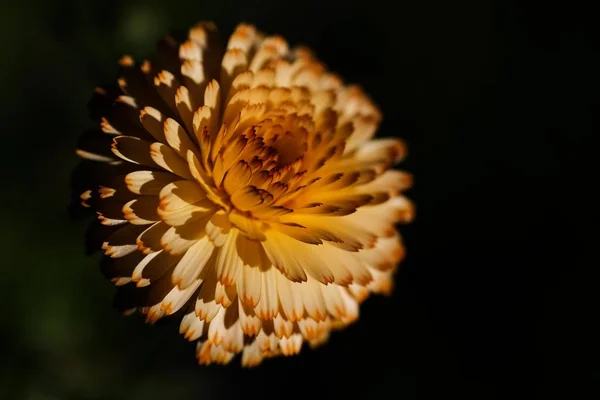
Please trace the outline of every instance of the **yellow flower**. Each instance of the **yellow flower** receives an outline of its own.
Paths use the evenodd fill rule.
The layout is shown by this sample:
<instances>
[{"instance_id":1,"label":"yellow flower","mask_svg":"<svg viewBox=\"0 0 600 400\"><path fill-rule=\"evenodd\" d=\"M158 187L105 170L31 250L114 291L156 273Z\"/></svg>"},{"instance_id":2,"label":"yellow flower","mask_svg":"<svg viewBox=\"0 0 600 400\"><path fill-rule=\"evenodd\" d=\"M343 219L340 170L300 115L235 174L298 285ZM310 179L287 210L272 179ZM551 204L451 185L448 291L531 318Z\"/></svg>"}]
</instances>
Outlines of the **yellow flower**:
<instances>
[{"instance_id":1,"label":"yellow flower","mask_svg":"<svg viewBox=\"0 0 600 400\"><path fill-rule=\"evenodd\" d=\"M372 293L390 293L393 271L405 253L394 223L412 220L413 206L401 193L410 186L410 175L388 168L403 157L406 149L399 139L372 139L381 117L377 108L357 86L346 86L304 48L290 49L282 37L262 35L249 25L239 25L223 50L212 23L199 23L181 43L169 36L160 43L156 60L137 63L127 55L120 60L119 88L98 88L91 108L100 120L101 131L84 133L77 153L94 165L94 177L90 176L82 204L98 212L97 233L102 234L103 270L118 287L116 302L126 312L140 311L150 324L175 312L182 317L180 331L189 341L197 341L197 356L201 364L226 363L240 352L242 365L255 366L268 356L297 354L305 341L314 346L326 341L330 332L357 320L359 303Z\"/></svg>"}]
</instances>

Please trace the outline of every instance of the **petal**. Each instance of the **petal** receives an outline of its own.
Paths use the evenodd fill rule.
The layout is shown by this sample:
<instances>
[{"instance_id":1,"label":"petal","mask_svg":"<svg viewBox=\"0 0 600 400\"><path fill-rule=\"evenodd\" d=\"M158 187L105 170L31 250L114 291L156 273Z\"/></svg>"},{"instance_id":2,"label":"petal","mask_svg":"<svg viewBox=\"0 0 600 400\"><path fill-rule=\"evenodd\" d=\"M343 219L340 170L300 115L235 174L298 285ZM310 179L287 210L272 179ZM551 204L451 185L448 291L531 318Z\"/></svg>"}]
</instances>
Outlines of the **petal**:
<instances>
[{"instance_id":1,"label":"petal","mask_svg":"<svg viewBox=\"0 0 600 400\"><path fill-rule=\"evenodd\" d=\"M378 236L388 237L393 235L395 231L394 224L400 222L410 222L414 218L415 210L413 203L403 196L396 196L378 205L361 207L354 213L344 218L351 224L361 226Z\"/></svg>"},{"instance_id":2,"label":"petal","mask_svg":"<svg viewBox=\"0 0 600 400\"><path fill-rule=\"evenodd\" d=\"M404 171L392 170L387 170L380 175L375 179L357 188L360 193L387 192L393 194L397 194L408 189L412 186L412 175Z\"/></svg>"},{"instance_id":3,"label":"petal","mask_svg":"<svg viewBox=\"0 0 600 400\"><path fill-rule=\"evenodd\" d=\"M359 252L359 258L364 261L368 265L376 269L384 271L389 270L396 266L406 254L399 235L395 233L392 237L382 237L378 238L376 246L374 248L365 250Z\"/></svg>"},{"instance_id":4,"label":"petal","mask_svg":"<svg viewBox=\"0 0 600 400\"><path fill-rule=\"evenodd\" d=\"M345 152L348 153L356 149L363 144L369 140L373 137L378 127L379 119L373 116L361 116L363 115L357 117L352 120L353 124L353 132L351 136L347 141L346 145Z\"/></svg>"},{"instance_id":5,"label":"petal","mask_svg":"<svg viewBox=\"0 0 600 400\"><path fill-rule=\"evenodd\" d=\"M205 235L205 228L207 220L210 216L209 214L205 219L201 219L188 223L184 225L170 228L165 232L161 239L161 245L168 253L173 255L182 254Z\"/></svg>"},{"instance_id":6,"label":"petal","mask_svg":"<svg viewBox=\"0 0 600 400\"><path fill-rule=\"evenodd\" d=\"M372 276L364 263L356 252L351 252L331 246L328 249L331 256L335 259L349 271L353 277L353 281L361 285L366 285L372 280Z\"/></svg>"},{"instance_id":7,"label":"petal","mask_svg":"<svg viewBox=\"0 0 600 400\"><path fill-rule=\"evenodd\" d=\"M229 285L227 286L218 281L217 281L216 285L215 294L215 301L219 304L225 308L229 307L233 302L236 296L236 290L235 285Z\"/></svg>"},{"instance_id":8,"label":"petal","mask_svg":"<svg viewBox=\"0 0 600 400\"><path fill-rule=\"evenodd\" d=\"M208 84L205 91L204 96L204 105L210 108L213 114L218 115L220 108L220 100L221 96L220 91L220 87L219 83L215 80L211 80ZM217 123L216 118L213 122Z\"/></svg>"},{"instance_id":9,"label":"petal","mask_svg":"<svg viewBox=\"0 0 600 400\"><path fill-rule=\"evenodd\" d=\"M301 334L302 334L303 338L309 341L314 339L318 336L319 325L318 321L316 321L310 318L304 318L297 322Z\"/></svg>"},{"instance_id":10,"label":"petal","mask_svg":"<svg viewBox=\"0 0 600 400\"><path fill-rule=\"evenodd\" d=\"M299 288L302 295L302 301L305 309L308 316L316 321L323 321L327 316L327 309L321 288L322 284L314 280L310 279L308 281L300 284Z\"/></svg>"},{"instance_id":11,"label":"petal","mask_svg":"<svg viewBox=\"0 0 600 400\"><path fill-rule=\"evenodd\" d=\"M185 336L183 337L190 341L194 341L200 338L203 332L204 326L204 321L200 320L196 315L195 312L191 312L183 317L180 326L179 332Z\"/></svg>"},{"instance_id":12,"label":"petal","mask_svg":"<svg viewBox=\"0 0 600 400\"><path fill-rule=\"evenodd\" d=\"M228 170L224 178L223 182L223 186L229 195L234 194L238 191L246 187L250 180L252 176L251 169L247 162L243 161L238 161L232 168ZM242 202L243 198L237 200L242 206L244 205ZM233 202L233 196L232 199Z\"/></svg>"},{"instance_id":13,"label":"petal","mask_svg":"<svg viewBox=\"0 0 600 400\"><path fill-rule=\"evenodd\" d=\"M113 139L112 149L113 153L123 160L136 164L148 166L157 166L150 155L150 143L135 137L129 136L118 136Z\"/></svg>"},{"instance_id":14,"label":"petal","mask_svg":"<svg viewBox=\"0 0 600 400\"><path fill-rule=\"evenodd\" d=\"M175 174L185 179L194 180L189 170L186 160L179 157L176 151L164 144L156 142L150 146L150 151L149 153L153 161L158 165L166 170Z\"/></svg>"},{"instance_id":15,"label":"petal","mask_svg":"<svg viewBox=\"0 0 600 400\"><path fill-rule=\"evenodd\" d=\"M146 130L157 142L166 143L166 140L163 129L163 122L165 118L158 110L152 107L146 107L140 111L140 121Z\"/></svg>"},{"instance_id":16,"label":"petal","mask_svg":"<svg viewBox=\"0 0 600 400\"><path fill-rule=\"evenodd\" d=\"M269 268L268 270L261 272L262 283L261 288L261 296L259 301L255 308L256 315L263 320L269 320L275 317L278 311L277 281L277 276L278 272L273 268Z\"/></svg>"},{"instance_id":17,"label":"petal","mask_svg":"<svg viewBox=\"0 0 600 400\"><path fill-rule=\"evenodd\" d=\"M342 319L346 314L345 304L341 292L345 289L336 285L321 285L320 287L327 310L330 316L336 319Z\"/></svg>"},{"instance_id":18,"label":"petal","mask_svg":"<svg viewBox=\"0 0 600 400\"><path fill-rule=\"evenodd\" d=\"M262 323L260 319L255 315L253 308L244 304L240 298L238 303L239 315L239 321L242 330L245 335L252 336L256 336L260 332Z\"/></svg>"},{"instance_id":19,"label":"petal","mask_svg":"<svg viewBox=\"0 0 600 400\"><path fill-rule=\"evenodd\" d=\"M304 313L304 307L302 301L302 297L299 286L303 283L294 283L281 274L277 274L277 283L278 295L282 311L288 321L296 321L302 318Z\"/></svg>"},{"instance_id":20,"label":"petal","mask_svg":"<svg viewBox=\"0 0 600 400\"><path fill-rule=\"evenodd\" d=\"M245 211L257 211L261 205L270 203L274 197L270 193L262 189L258 189L253 186L248 186L240 190L237 190L230 198L231 202L238 210Z\"/></svg>"},{"instance_id":21,"label":"petal","mask_svg":"<svg viewBox=\"0 0 600 400\"><path fill-rule=\"evenodd\" d=\"M360 146L352 156L344 159L332 164L328 170L336 170L338 171L346 169L367 168L374 168L380 171L387 169L390 165L400 162L405 156L407 151L404 142L399 139L385 138L387 139L377 139L369 141Z\"/></svg>"},{"instance_id":22,"label":"petal","mask_svg":"<svg viewBox=\"0 0 600 400\"><path fill-rule=\"evenodd\" d=\"M275 231L269 231L267 234L267 239L263 244L265 250L271 261L287 278L295 282L301 282L307 279L306 273L321 282L325 284L335 281L334 275L330 269L326 266L327 259L319 258L322 252L318 252L318 246L308 244L294 239Z\"/></svg>"},{"instance_id":23,"label":"petal","mask_svg":"<svg viewBox=\"0 0 600 400\"><path fill-rule=\"evenodd\" d=\"M238 254L237 246L238 230L233 228L226 236L225 241L219 251L216 262L216 273L218 281L225 285L233 285L235 282L240 270L243 266L242 260Z\"/></svg>"},{"instance_id":24,"label":"petal","mask_svg":"<svg viewBox=\"0 0 600 400\"><path fill-rule=\"evenodd\" d=\"M99 131L88 131L80 136L77 148L76 153L80 157L94 161L103 162L119 162L115 155L111 150L111 145L113 142L113 136Z\"/></svg>"},{"instance_id":25,"label":"petal","mask_svg":"<svg viewBox=\"0 0 600 400\"><path fill-rule=\"evenodd\" d=\"M167 224L161 222L157 222L142 232L136 239L136 243L139 250L146 254L157 251L162 250L161 237L166 233L169 228Z\"/></svg>"},{"instance_id":26,"label":"petal","mask_svg":"<svg viewBox=\"0 0 600 400\"><path fill-rule=\"evenodd\" d=\"M256 31L254 27L250 25L244 24L239 24L235 29L233 33L230 37L227 44L227 49L239 49L245 53L249 53L252 47L255 43L256 37Z\"/></svg>"},{"instance_id":27,"label":"petal","mask_svg":"<svg viewBox=\"0 0 600 400\"><path fill-rule=\"evenodd\" d=\"M164 135L170 147L175 150L182 160L186 160L188 150L189 151L197 152L196 145L192 141L183 127L172 118L169 118L163 123Z\"/></svg>"},{"instance_id":28,"label":"petal","mask_svg":"<svg viewBox=\"0 0 600 400\"><path fill-rule=\"evenodd\" d=\"M165 211L173 211L188 205L194 204L206 199L206 195L202 188L194 181L184 180L180 180L169 184L162 189L159 196L160 200L160 208Z\"/></svg>"},{"instance_id":29,"label":"petal","mask_svg":"<svg viewBox=\"0 0 600 400\"><path fill-rule=\"evenodd\" d=\"M200 147L201 158L203 162L204 168L208 169L208 159L210 152L212 139L217 133L209 130L216 125L211 121L212 115L211 109L207 106L202 106L196 110L193 116L193 126L197 141L199 143Z\"/></svg>"},{"instance_id":30,"label":"petal","mask_svg":"<svg viewBox=\"0 0 600 400\"><path fill-rule=\"evenodd\" d=\"M200 365L208 365L212 363L223 364L229 363L234 356L234 354L226 351L222 345L215 345L209 341L202 343L198 342L199 347L197 349L197 353L198 361Z\"/></svg>"},{"instance_id":31,"label":"petal","mask_svg":"<svg viewBox=\"0 0 600 400\"><path fill-rule=\"evenodd\" d=\"M159 202L157 197L153 196L144 196L130 201L123 206L123 213L125 217L131 224L142 225L149 225L160 220L157 211Z\"/></svg>"},{"instance_id":32,"label":"petal","mask_svg":"<svg viewBox=\"0 0 600 400\"><path fill-rule=\"evenodd\" d=\"M161 308L168 315L172 314L179 310L190 298L198 288L202 282L201 280L196 280L186 287L187 288L182 289L176 286L171 291L164 299L161 303Z\"/></svg>"},{"instance_id":33,"label":"petal","mask_svg":"<svg viewBox=\"0 0 600 400\"><path fill-rule=\"evenodd\" d=\"M294 334L287 338L281 338L279 344L283 355L288 356L295 355L299 353L302 347L303 339L301 334Z\"/></svg>"},{"instance_id":34,"label":"petal","mask_svg":"<svg viewBox=\"0 0 600 400\"><path fill-rule=\"evenodd\" d=\"M120 228L110 235L102 245L102 249L104 250L106 255L116 258L125 256L137 250L136 238L145 228L145 226L127 224Z\"/></svg>"},{"instance_id":35,"label":"petal","mask_svg":"<svg viewBox=\"0 0 600 400\"><path fill-rule=\"evenodd\" d=\"M253 343L245 346L242 353L242 366L247 367L251 367L256 366L261 363L264 357L262 352L261 352L257 342L255 340Z\"/></svg>"},{"instance_id":36,"label":"petal","mask_svg":"<svg viewBox=\"0 0 600 400\"><path fill-rule=\"evenodd\" d=\"M215 345L221 345L223 342L226 335L226 330L224 324L225 308L220 308L215 317L211 320L209 324L208 335L208 341Z\"/></svg>"},{"instance_id":37,"label":"petal","mask_svg":"<svg viewBox=\"0 0 600 400\"><path fill-rule=\"evenodd\" d=\"M209 322L214 318L222 307L222 306L215 301L216 281L214 274L210 273L205 274L205 279L201 287L195 306L195 311L197 316L204 321Z\"/></svg>"},{"instance_id":38,"label":"petal","mask_svg":"<svg viewBox=\"0 0 600 400\"><path fill-rule=\"evenodd\" d=\"M142 255L143 258L140 261L135 267L136 268L132 271L131 278L132 276L132 281L137 282L141 281L143 279L142 274L143 271L156 256L162 254L162 250L158 252L154 252L146 255L140 252L136 252Z\"/></svg>"},{"instance_id":39,"label":"petal","mask_svg":"<svg viewBox=\"0 0 600 400\"><path fill-rule=\"evenodd\" d=\"M262 223L253 219L249 218L234 210L229 214L229 218L232 224L236 226L241 232L250 239L257 241L261 241L266 240L266 236L263 232Z\"/></svg>"},{"instance_id":40,"label":"petal","mask_svg":"<svg viewBox=\"0 0 600 400\"><path fill-rule=\"evenodd\" d=\"M132 275L132 280L136 282L144 279L150 281L154 286L154 282L164 278L169 280L171 286L173 286L171 282L171 273L180 259L181 259L181 256L175 256L171 255L162 250L148 254L136 267Z\"/></svg>"},{"instance_id":41,"label":"petal","mask_svg":"<svg viewBox=\"0 0 600 400\"><path fill-rule=\"evenodd\" d=\"M284 318L279 314L273 319L274 331L276 335L279 339L284 337L288 338L292 335L294 327L293 322L288 320Z\"/></svg>"},{"instance_id":42,"label":"petal","mask_svg":"<svg viewBox=\"0 0 600 400\"><path fill-rule=\"evenodd\" d=\"M140 170L127 174L125 178L125 182L129 190L133 193L141 195L158 195L164 186L165 186L179 178L177 176L167 172L152 171L146 170Z\"/></svg>"},{"instance_id":43,"label":"petal","mask_svg":"<svg viewBox=\"0 0 600 400\"><path fill-rule=\"evenodd\" d=\"M382 271L371 268L370 271L373 277L373 281L368 284L367 289L372 292L380 294L389 295L392 293L394 286L392 271Z\"/></svg>"},{"instance_id":44,"label":"petal","mask_svg":"<svg viewBox=\"0 0 600 400\"><path fill-rule=\"evenodd\" d=\"M178 286L181 289L185 289L195 281L200 275L203 269L211 257L214 249L214 246L207 236L205 236L199 240L188 249L182 259L180 260L175 269L172 276L173 284Z\"/></svg>"},{"instance_id":45,"label":"petal","mask_svg":"<svg viewBox=\"0 0 600 400\"><path fill-rule=\"evenodd\" d=\"M231 227L231 224L228 217L223 210L219 210L221 211L216 212L207 223L206 228L206 232L209 237L217 247L223 246L228 236L228 233Z\"/></svg>"},{"instance_id":46,"label":"petal","mask_svg":"<svg viewBox=\"0 0 600 400\"><path fill-rule=\"evenodd\" d=\"M193 152L189 151L187 155L187 159L189 170L192 175L194 180L198 183L205 192L207 197L214 203L223 207L223 208L227 208L227 206L222 200L218 194L214 191L214 187L208 183L210 181L210 177L206 174L200 162Z\"/></svg>"},{"instance_id":47,"label":"petal","mask_svg":"<svg viewBox=\"0 0 600 400\"><path fill-rule=\"evenodd\" d=\"M266 257L262 248L259 243L250 240L242 235L238 235L236 244L237 252L243 263L239 274L239 278L236 283L239 297L244 304L254 307L259 303L262 291L262 277L261 270L268 268Z\"/></svg>"},{"instance_id":48,"label":"petal","mask_svg":"<svg viewBox=\"0 0 600 400\"><path fill-rule=\"evenodd\" d=\"M282 222L292 222L306 227L313 231L321 239L335 243L340 247L352 251L356 251L360 249L373 247L376 237L373 233L354 223L344 217L331 216L311 215L292 213L281 217Z\"/></svg>"},{"instance_id":49,"label":"petal","mask_svg":"<svg viewBox=\"0 0 600 400\"><path fill-rule=\"evenodd\" d=\"M205 220L214 214L214 208L207 208L205 202L198 202L198 203L187 205L175 210L165 210L161 208L158 209L158 214L162 220L168 225L176 227L181 226L200 220Z\"/></svg>"},{"instance_id":50,"label":"petal","mask_svg":"<svg viewBox=\"0 0 600 400\"><path fill-rule=\"evenodd\" d=\"M232 326L228 328L222 345L228 351L234 353L239 353L243 350L244 344L244 334L241 327L241 323L236 318L236 321ZM227 319L227 313L231 310L236 310L237 312L238 306L226 308L226 314L225 319Z\"/></svg>"},{"instance_id":51,"label":"petal","mask_svg":"<svg viewBox=\"0 0 600 400\"><path fill-rule=\"evenodd\" d=\"M194 101L196 98L191 97L190 92L187 87L181 86L176 90L175 101L176 105L179 115L180 119L183 123L185 128L187 131L185 137L189 139L187 132L193 133L193 111L196 107L196 102ZM195 148L195 143L192 147Z\"/></svg>"},{"instance_id":52,"label":"petal","mask_svg":"<svg viewBox=\"0 0 600 400\"><path fill-rule=\"evenodd\" d=\"M163 70L158 73L154 79L154 84L156 88L156 91L160 96L164 102L168 105L169 109L169 114L175 114L177 110L175 103L175 95L177 90L181 85L176 77L169 70Z\"/></svg>"},{"instance_id":53,"label":"petal","mask_svg":"<svg viewBox=\"0 0 600 400\"><path fill-rule=\"evenodd\" d=\"M231 48L226 51L223 57L222 62L220 82L222 86L224 96L226 97L230 87L235 77L240 73L247 69L248 63L247 53L243 50L238 48Z\"/></svg>"}]
</instances>

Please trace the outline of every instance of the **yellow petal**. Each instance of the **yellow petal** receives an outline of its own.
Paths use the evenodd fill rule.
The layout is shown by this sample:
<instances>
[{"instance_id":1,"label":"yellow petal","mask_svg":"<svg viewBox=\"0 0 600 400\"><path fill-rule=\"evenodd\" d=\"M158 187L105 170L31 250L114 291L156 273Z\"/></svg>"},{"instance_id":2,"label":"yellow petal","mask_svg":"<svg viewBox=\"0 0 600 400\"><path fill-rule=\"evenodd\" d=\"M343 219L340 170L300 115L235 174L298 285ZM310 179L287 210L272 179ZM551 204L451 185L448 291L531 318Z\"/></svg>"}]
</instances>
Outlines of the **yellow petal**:
<instances>
[{"instance_id":1,"label":"yellow petal","mask_svg":"<svg viewBox=\"0 0 600 400\"><path fill-rule=\"evenodd\" d=\"M147 227L138 225L126 224L122 227L119 227L116 231L109 235L103 243L102 248L108 256L115 258L123 257L137 250L136 237Z\"/></svg>"},{"instance_id":2,"label":"yellow petal","mask_svg":"<svg viewBox=\"0 0 600 400\"><path fill-rule=\"evenodd\" d=\"M164 169L177 175L185 179L192 180L193 178L189 170L187 162L179 156L175 150L164 144L156 142L150 146L150 154L153 161Z\"/></svg>"},{"instance_id":3,"label":"yellow petal","mask_svg":"<svg viewBox=\"0 0 600 400\"><path fill-rule=\"evenodd\" d=\"M159 196L160 202L160 208L165 211L173 211L181 208L185 206L194 204L206 200L206 194L199 185L194 181L184 180L180 180L169 184L162 189ZM206 206L206 210L210 209Z\"/></svg>"},{"instance_id":4,"label":"yellow petal","mask_svg":"<svg viewBox=\"0 0 600 400\"><path fill-rule=\"evenodd\" d=\"M196 153L196 145L192 141L185 130L174 119L168 118L163 125L165 137L170 147L175 150L182 160L186 160L188 149Z\"/></svg>"},{"instance_id":5,"label":"yellow petal","mask_svg":"<svg viewBox=\"0 0 600 400\"><path fill-rule=\"evenodd\" d=\"M211 320L209 324L208 335L208 341L214 345L221 345L223 342L226 335L226 330L224 324L225 308L220 308L215 317Z\"/></svg>"},{"instance_id":6,"label":"yellow petal","mask_svg":"<svg viewBox=\"0 0 600 400\"><path fill-rule=\"evenodd\" d=\"M261 290L261 296L259 301L255 308L255 312L258 317L263 320L269 320L275 317L278 311L277 281L277 272L274 268L270 268L265 271L261 271L261 277L262 281Z\"/></svg>"},{"instance_id":7,"label":"yellow petal","mask_svg":"<svg viewBox=\"0 0 600 400\"><path fill-rule=\"evenodd\" d=\"M229 217L232 224L234 225L241 231L249 238L253 240L264 241L266 237L263 231L262 223L253 219L251 219L234 210L230 213Z\"/></svg>"},{"instance_id":8,"label":"yellow petal","mask_svg":"<svg viewBox=\"0 0 600 400\"><path fill-rule=\"evenodd\" d=\"M181 226L169 228L163 235L161 239L161 246L170 254L176 255L183 253L205 235L206 219L200 219Z\"/></svg>"},{"instance_id":9,"label":"yellow petal","mask_svg":"<svg viewBox=\"0 0 600 400\"><path fill-rule=\"evenodd\" d=\"M227 44L227 49L239 49L245 53L249 53L254 43L256 36L256 31L254 27L250 25L246 24L239 24L231 35Z\"/></svg>"},{"instance_id":10,"label":"yellow petal","mask_svg":"<svg viewBox=\"0 0 600 400\"><path fill-rule=\"evenodd\" d=\"M235 354L236 354L242 351L244 346L244 334L241 327L241 323L236 318L236 321L231 327L227 328L227 323L225 323L227 330L222 345L224 349ZM227 320L227 313L231 310L237 310L237 306L234 306L227 309L226 312L225 320Z\"/></svg>"},{"instance_id":11,"label":"yellow petal","mask_svg":"<svg viewBox=\"0 0 600 400\"><path fill-rule=\"evenodd\" d=\"M314 280L310 279L308 281L300 284L299 288L302 295L302 300L305 310L309 317L317 321L323 321L327 316L327 310L324 297L320 287L322 284Z\"/></svg>"},{"instance_id":12,"label":"yellow petal","mask_svg":"<svg viewBox=\"0 0 600 400\"><path fill-rule=\"evenodd\" d=\"M160 220L157 212L158 204L158 198L154 196L144 196L130 201L123 206L123 213L125 217L131 224L142 225L146 225L151 224Z\"/></svg>"},{"instance_id":13,"label":"yellow petal","mask_svg":"<svg viewBox=\"0 0 600 400\"><path fill-rule=\"evenodd\" d=\"M303 283L294 283L281 274L277 274L277 283L278 295L281 307L287 320L293 322L302 318L304 314L304 307L302 301L302 297L299 286Z\"/></svg>"},{"instance_id":14,"label":"yellow petal","mask_svg":"<svg viewBox=\"0 0 600 400\"><path fill-rule=\"evenodd\" d=\"M224 96L226 97L230 87L235 77L240 73L247 69L248 61L246 52L238 48L227 49L222 60L220 81L223 91Z\"/></svg>"},{"instance_id":15,"label":"yellow petal","mask_svg":"<svg viewBox=\"0 0 600 400\"><path fill-rule=\"evenodd\" d=\"M136 243L139 250L146 254L153 252L158 251L162 249L161 238L166 233L169 228L167 224L161 222L157 222L142 232L136 239Z\"/></svg>"},{"instance_id":16,"label":"yellow petal","mask_svg":"<svg viewBox=\"0 0 600 400\"><path fill-rule=\"evenodd\" d=\"M161 112L154 108L148 106L140 111L140 120L145 129L159 142L165 143L166 141L163 130L163 125L164 117Z\"/></svg>"},{"instance_id":17,"label":"yellow petal","mask_svg":"<svg viewBox=\"0 0 600 400\"><path fill-rule=\"evenodd\" d=\"M118 136L113 139L112 152L123 160L133 163L148 166L154 166L156 165L150 154L151 152L150 143L135 137L129 136Z\"/></svg>"},{"instance_id":18,"label":"yellow petal","mask_svg":"<svg viewBox=\"0 0 600 400\"><path fill-rule=\"evenodd\" d=\"M182 289L178 287L174 287L164 299L161 303L161 308L168 315L172 314L178 311L189 299L200 285L202 281L200 280L196 280L189 285Z\"/></svg>"},{"instance_id":19,"label":"yellow petal","mask_svg":"<svg viewBox=\"0 0 600 400\"><path fill-rule=\"evenodd\" d=\"M204 326L204 321L200 320L196 315L195 312L191 312L183 317L180 326L179 332L184 335L184 337L190 341L194 341L200 338L203 332Z\"/></svg>"},{"instance_id":20,"label":"yellow petal","mask_svg":"<svg viewBox=\"0 0 600 400\"><path fill-rule=\"evenodd\" d=\"M225 241L219 251L216 262L215 269L218 281L225 285L233 285L238 275L240 270L243 266L243 262L238 253L237 247L238 231L237 229L232 229L226 236Z\"/></svg>"},{"instance_id":21,"label":"yellow petal","mask_svg":"<svg viewBox=\"0 0 600 400\"><path fill-rule=\"evenodd\" d=\"M294 326L293 327L293 322L285 319L279 314L274 318L273 323L274 327L274 331L276 335L279 339L284 338L288 338L292 335Z\"/></svg>"},{"instance_id":22,"label":"yellow petal","mask_svg":"<svg viewBox=\"0 0 600 400\"><path fill-rule=\"evenodd\" d=\"M200 275L204 267L211 257L214 249L214 246L207 236L205 236L199 240L188 249L182 259L180 260L172 274L173 284L178 286L179 288L184 289L193 283Z\"/></svg>"},{"instance_id":23,"label":"yellow petal","mask_svg":"<svg viewBox=\"0 0 600 400\"><path fill-rule=\"evenodd\" d=\"M242 330L245 335L252 336L256 336L260 332L262 323L260 319L256 316L252 307L244 304L240 298L238 303L239 315L239 322Z\"/></svg>"},{"instance_id":24,"label":"yellow petal","mask_svg":"<svg viewBox=\"0 0 600 400\"><path fill-rule=\"evenodd\" d=\"M260 300L262 291L262 279L261 270L267 268L264 253L259 243L250 240L242 235L238 235L236 244L237 252L243 264L239 273L239 277L236 281L238 294L242 302L252 307L256 306Z\"/></svg>"},{"instance_id":25,"label":"yellow petal","mask_svg":"<svg viewBox=\"0 0 600 400\"><path fill-rule=\"evenodd\" d=\"M155 196L159 194L163 187L178 179L177 176L167 172L141 170L126 174L125 181L127 187L132 193L143 195L153 195Z\"/></svg>"},{"instance_id":26,"label":"yellow petal","mask_svg":"<svg viewBox=\"0 0 600 400\"><path fill-rule=\"evenodd\" d=\"M280 339L280 348L283 355L288 356L295 355L299 353L302 347L303 339L301 334L293 334L288 338L284 338L286 337Z\"/></svg>"},{"instance_id":27,"label":"yellow petal","mask_svg":"<svg viewBox=\"0 0 600 400\"><path fill-rule=\"evenodd\" d=\"M234 194L238 191L246 187L250 180L252 175L250 167L247 162L243 161L238 161L232 168L228 170L225 176L223 183L224 188L230 195ZM243 203L243 199L239 199L240 203L244 204Z\"/></svg>"}]
</instances>

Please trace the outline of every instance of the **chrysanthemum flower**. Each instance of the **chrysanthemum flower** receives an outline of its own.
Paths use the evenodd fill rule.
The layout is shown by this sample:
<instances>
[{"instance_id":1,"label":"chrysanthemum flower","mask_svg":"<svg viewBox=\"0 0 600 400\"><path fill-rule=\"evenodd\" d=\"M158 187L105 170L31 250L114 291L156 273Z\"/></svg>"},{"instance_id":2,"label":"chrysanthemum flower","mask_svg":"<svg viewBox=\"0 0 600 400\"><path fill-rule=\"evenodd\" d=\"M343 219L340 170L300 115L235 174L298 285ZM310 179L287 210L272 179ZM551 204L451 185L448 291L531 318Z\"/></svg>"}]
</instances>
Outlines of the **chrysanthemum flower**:
<instances>
[{"instance_id":1,"label":"chrysanthemum flower","mask_svg":"<svg viewBox=\"0 0 600 400\"><path fill-rule=\"evenodd\" d=\"M390 293L393 272L405 252L394 224L412 219L413 205L401 194L411 183L409 174L387 168L404 157L406 147L397 139L372 139L382 115L370 100L357 86L346 86L304 48L290 49L282 37L262 35L249 25L239 25L222 49L212 23L199 23L181 43L170 36L161 42L156 60L137 63L129 56L122 57L118 88L98 88L91 108L100 120L101 131L84 134L77 153L95 167L81 200L98 214L97 232L104 234L101 246L105 253L103 270L118 287L117 304L126 312L140 311L150 323L176 313L181 316L180 332L190 341L197 341L197 356L201 364L226 363L240 352L242 365L254 366L268 356L297 354L305 341L314 346L326 341L331 331L357 320L360 302L373 293Z\"/></svg>"}]
</instances>

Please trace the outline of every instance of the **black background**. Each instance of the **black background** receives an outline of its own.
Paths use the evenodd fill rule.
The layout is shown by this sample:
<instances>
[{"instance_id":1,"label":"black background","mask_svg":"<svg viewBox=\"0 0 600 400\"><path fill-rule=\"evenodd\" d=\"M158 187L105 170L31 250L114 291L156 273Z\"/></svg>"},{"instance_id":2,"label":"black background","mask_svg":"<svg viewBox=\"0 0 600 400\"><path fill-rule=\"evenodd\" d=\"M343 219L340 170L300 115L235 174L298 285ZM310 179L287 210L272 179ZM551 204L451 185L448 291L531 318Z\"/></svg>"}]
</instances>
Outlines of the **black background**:
<instances>
[{"instance_id":1,"label":"black background","mask_svg":"<svg viewBox=\"0 0 600 400\"><path fill-rule=\"evenodd\" d=\"M1 240L4 245L0 284L5 314L0 323L2 349L0 397L9 399L310 398L450 398L506 399L523 398L598 398L598 315L597 207L597 106L597 44L592 41L594 14L575 3L476 1L311 1L109 1L2 2L0 21L2 154ZM196 366L192 346L177 336L176 326L148 327L138 318L123 318L110 306L113 289L97 271L97 259L83 256L84 222L68 220L69 174L78 161L73 152L78 134L91 126L85 106L93 87L116 78L116 59L124 53L148 57L156 40L173 28L184 28L202 19L214 20L226 35L241 21L251 22L266 32L283 34L292 44L305 43L347 81L360 83L382 109L385 119L378 134L405 138L410 156L400 167L414 173L417 182L409 194L418 206L416 223L402 228L409 254L398 275L393 298L372 298L363 305L360 322L333 336L328 344L316 351L305 350L299 357L270 360L249 371L236 365L206 368Z\"/></svg>"}]
</instances>

